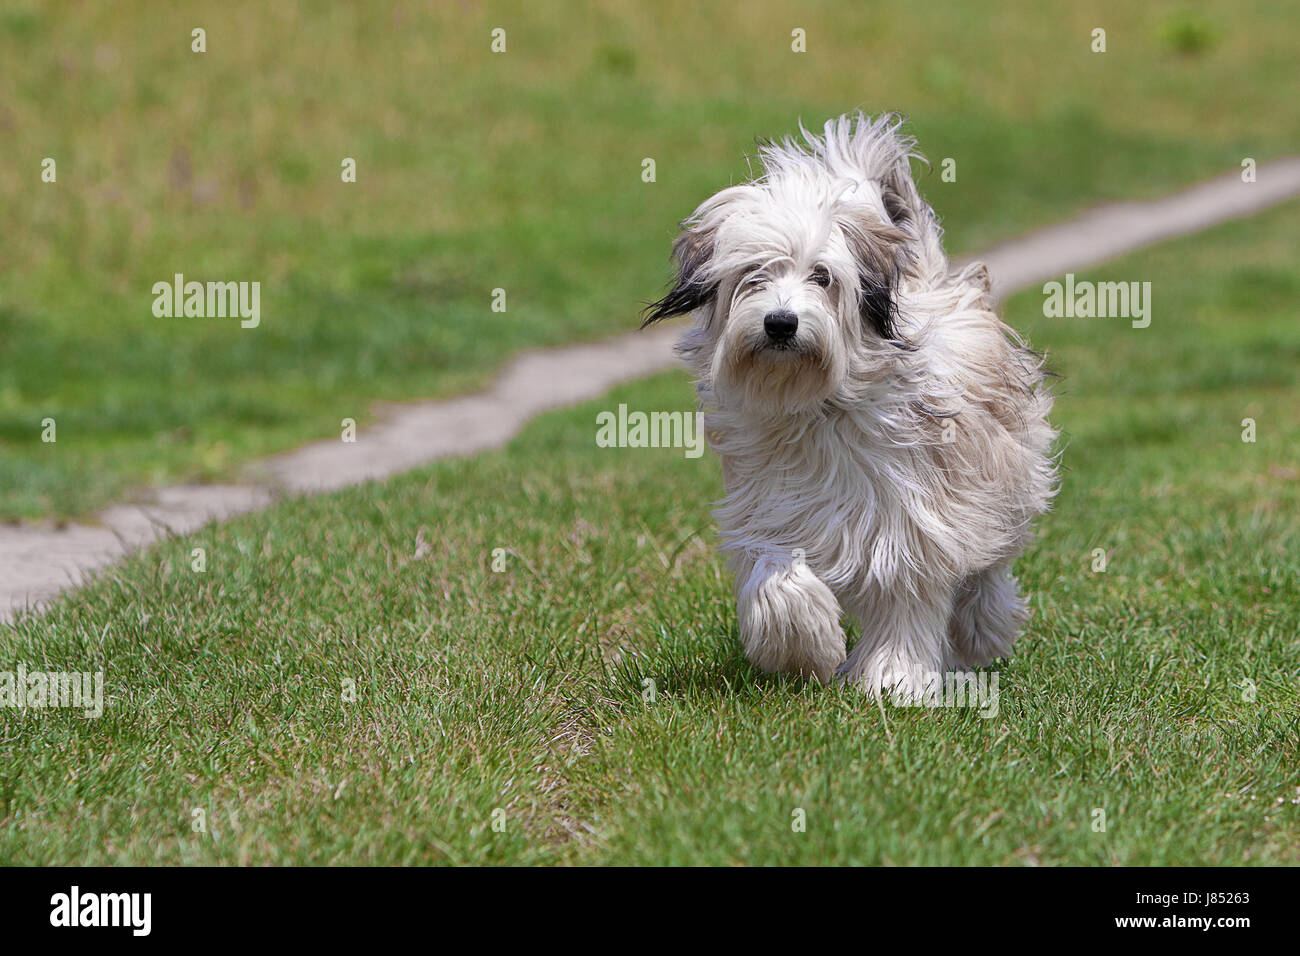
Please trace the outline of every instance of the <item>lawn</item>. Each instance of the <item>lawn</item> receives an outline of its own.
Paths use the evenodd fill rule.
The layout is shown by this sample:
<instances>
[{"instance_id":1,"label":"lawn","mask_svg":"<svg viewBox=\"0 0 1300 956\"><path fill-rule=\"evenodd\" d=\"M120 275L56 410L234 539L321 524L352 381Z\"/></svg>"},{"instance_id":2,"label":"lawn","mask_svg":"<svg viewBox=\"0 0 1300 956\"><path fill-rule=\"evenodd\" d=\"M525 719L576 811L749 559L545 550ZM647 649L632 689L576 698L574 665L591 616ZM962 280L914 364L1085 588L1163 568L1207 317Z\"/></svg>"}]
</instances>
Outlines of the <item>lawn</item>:
<instances>
[{"instance_id":1,"label":"lawn","mask_svg":"<svg viewBox=\"0 0 1300 956\"><path fill-rule=\"evenodd\" d=\"M366 419L374 401L449 395L480 384L516 350L611 335L635 326L638 307L661 291L674 223L717 187L743 176L755 136L783 135L851 108L903 110L935 166L922 183L947 222L952 250L965 253L1104 200L1147 196L1295 148L1300 120L1292 79L1300 25L1286 3L1256 0L1197 14L1179 2L1049 5L1019 0L987 10L962 2L799 5L597 2L556 9L526 2L344 5L314 2L84 5L71 12L21 0L0 11L0 209L6 225L0 240L0 518L82 515L140 485L234 477L247 460L337 432L342 418ZM254 330L227 319L155 319L152 286L179 273L192 281L260 281L262 321ZM1090 53L1092 29L1108 30L1107 53ZM957 181L941 181L936 161L955 158ZM357 182L341 182L342 158L357 160ZM492 28L506 28L506 52L490 51ZM194 28L206 29L206 53L190 52ZM40 182L44 158L56 160L57 182ZM791 52L793 29L806 30L807 53ZM58 443L42 442L45 418L56 420ZM493 289L506 290L506 312L492 312ZM656 160L655 182L641 181L644 158Z\"/></svg>"},{"instance_id":2,"label":"lawn","mask_svg":"<svg viewBox=\"0 0 1300 956\"><path fill-rule=\"evenodd\" d=\"M728 585L713 547L709 503L721 493L716 461L671 450L596 448L596 414L624 402L639 410L689 409L692 390L677 372L624 386L598 401L537 420L506 449L316 498L285 500L269 510L162 544L60 601L47 615L0 628L0 663L52 670L104 670L108 707L97 721L61 711L0 711L0 863L693 863L1276 864L1300 862L1300 380L1300 336L1293 314L1300 278L1293 254L1300 204L1142 252L1079 277L1152 282L1152 325L1134 330L1125 319L1044 319L1039 291L1012 298L1008 317L1052 356L1065 446L1063 492L1019 568L1035 611L1014 661L999 663L999 714L878 707L853 691L762 677L740 655ZM206 549L206 571L193 571L193 548ZM1242 442L1244 418L1255 421L1255 442Z\"/></svg>"}]
</instances>

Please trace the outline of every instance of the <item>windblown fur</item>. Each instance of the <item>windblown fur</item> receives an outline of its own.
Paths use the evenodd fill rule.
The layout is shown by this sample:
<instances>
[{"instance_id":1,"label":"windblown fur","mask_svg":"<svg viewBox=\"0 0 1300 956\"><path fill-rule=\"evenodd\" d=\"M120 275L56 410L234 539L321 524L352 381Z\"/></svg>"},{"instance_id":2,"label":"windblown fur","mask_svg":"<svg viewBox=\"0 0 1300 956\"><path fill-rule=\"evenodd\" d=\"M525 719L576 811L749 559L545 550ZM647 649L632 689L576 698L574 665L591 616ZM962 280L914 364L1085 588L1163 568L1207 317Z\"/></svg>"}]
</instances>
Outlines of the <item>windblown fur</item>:
<instances>
[{"instance_id":1,"label":"windblown fur","mask_svg":"<svg viewBox=\"0 0 1300 956\"><path fill-rule=\"evenodd\" d=\"M873 121L860 114L829 121L820 137L801 129L803 141L765 145L760 151L762 176L709 197L683 225L673 251L679 274L670 292L649 308L646 322L691 312L695 321L677 347L694 370L711 446L721 458L726 495L716 514L736 589L740 633L746 654L760 669L830 680L835 673L868 691L917 698L936 673L981 665L1008 654L1028 615L1010 566L1031 538L1031 521L1049 507L1056 483L1043 365L996 316L982 264L951 274L935 214L919 195L909 170L914 143L888 114ZM847 656L841 612L859 620L862 638Z\"/></svg>"}]
</instances>

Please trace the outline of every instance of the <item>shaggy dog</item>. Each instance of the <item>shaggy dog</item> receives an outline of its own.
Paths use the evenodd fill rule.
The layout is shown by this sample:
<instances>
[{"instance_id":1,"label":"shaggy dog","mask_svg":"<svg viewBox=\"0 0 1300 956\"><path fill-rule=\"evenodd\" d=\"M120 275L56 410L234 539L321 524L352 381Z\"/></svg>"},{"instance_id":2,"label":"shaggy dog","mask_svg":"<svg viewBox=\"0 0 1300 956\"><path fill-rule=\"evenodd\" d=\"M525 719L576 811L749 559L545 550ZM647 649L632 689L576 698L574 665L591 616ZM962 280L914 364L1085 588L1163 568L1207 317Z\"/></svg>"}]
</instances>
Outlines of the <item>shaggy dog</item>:
<instances>
[{"instance_id":1,"label":"shaggy dog","mask_svg":"<svg viewBox=\"0 0 1300 956\"><path fill-rule=\"evenodd\" d=\"M1008 655L1028 612L1010 567L1032 537L1031 521L1048 508L1057 484L1042 360L998 319L981 263L951 274L936 215L920 196L910 173L914 141L900 134L898 118L857 115L830 120L819 137L801 128L803 141L761 146L762 176L716 193L683 222L673 250L678 275L670 291L647 309L646 323L690 312L695 320L677 347L694 371L711 447L720 455L726 497L715 513L735 585L740 635L747 657L762 670L849 681L870 693L916 702L945 671L980 666ZM848 655L840 617L845 610L860 622L861 638Z\"/></svg>"}]
</instances>

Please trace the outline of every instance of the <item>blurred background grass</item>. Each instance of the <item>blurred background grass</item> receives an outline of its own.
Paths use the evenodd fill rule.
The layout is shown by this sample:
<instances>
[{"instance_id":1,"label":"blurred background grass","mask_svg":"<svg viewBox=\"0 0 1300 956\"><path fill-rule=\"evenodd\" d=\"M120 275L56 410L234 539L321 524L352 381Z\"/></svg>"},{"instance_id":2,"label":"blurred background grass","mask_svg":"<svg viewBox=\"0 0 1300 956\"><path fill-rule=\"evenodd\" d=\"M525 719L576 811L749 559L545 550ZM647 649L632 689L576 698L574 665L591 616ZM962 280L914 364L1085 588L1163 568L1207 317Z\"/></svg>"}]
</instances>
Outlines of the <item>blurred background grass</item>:
<instances>
[{"instance_id":1,"label":"blurred background grass","mask_svg":"<svg viewBox=\"0 0 1300 956\"><path fill-rule=\"evenodd\" d=\"M783 135L852 108L903 110L935 167L921 185L947 223L951 252L968 252L1104 200L1150 196L1237 165L1245 155L1261 160L1293 150L1300 124L1293 72L1300 26L1291 3L1259 1L1219 5L1007 2L990 11L960 2L635 4L621 0L552 6L521 3L139 3L46 5L19 1L0 10L0 276L0 518L81 514L138 485L232 477L248 458L335 433L344 416L364 420L371 401L446 395L479 385L516 350L609 335L635 327L638 308L662 287L674 224L717 187L745 176L754 137ZM232 320L153 318L151 285L180 271L188 278L262 282L262 325L248 331ZM936 166L944 156L957 159L957 182L941 183ZM58 184L40 182L42 158L57 159ZM58 444L40 442L42 418L57 419ZM1106 28L1108 53L1090 53L1090 31ZM358 182L340 182L342 158L357 159ZM507 289L508 312L490 311L491 289ZM790 52L793 28L807 30L807 54ZM507 53L492 54L489 32L506 29ZM207 53L190 52L190 31L206 29ZM657 182L641 182L642 158L657 160Z\"/></svg>"}]
</instances>

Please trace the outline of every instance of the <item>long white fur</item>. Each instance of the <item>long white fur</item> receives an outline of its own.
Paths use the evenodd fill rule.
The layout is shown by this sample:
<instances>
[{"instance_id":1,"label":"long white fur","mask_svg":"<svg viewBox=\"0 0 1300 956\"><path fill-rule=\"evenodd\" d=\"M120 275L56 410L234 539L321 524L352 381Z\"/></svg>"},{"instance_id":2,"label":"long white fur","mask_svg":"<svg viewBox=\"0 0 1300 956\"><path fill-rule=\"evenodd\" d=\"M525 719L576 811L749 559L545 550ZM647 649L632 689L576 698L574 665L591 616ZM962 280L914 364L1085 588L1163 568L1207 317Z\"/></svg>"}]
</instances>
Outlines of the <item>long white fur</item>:
<instances>
[{"instance_id":1,"label":"long white fur","mask_svg":"<svg viewBox=\"0 0 1300 956\"><path fill-rule=\"evenodd\" d=\"M996 317L982 265L951 274L936 216L918 194L909 169L914 145L892 115L873 120L859 114L829 121L822 133L761 148L762 176L712 196L685 222L677 246L687 290L711 289L678 347L695 372L711 445L722 460L726 497L716 512L722 546L734 571L741 639L748 657L761 669L829 680L836 674L868 691L917 699L934 672L983 665L1008 654L1028 615L1009 568L1031 538L1031 520L1048 508L1057 483L1041 361ZM891 278L895 328L893 340L883 338L862 318L863 275ZM779 308L795 311L800 325L791 349L773 349L764 330L764 315ZM847 658L841 612L857 617L862 637ZM828 288L812 278L818 264L830 275Z\"/></svg>"}]
</instances>

